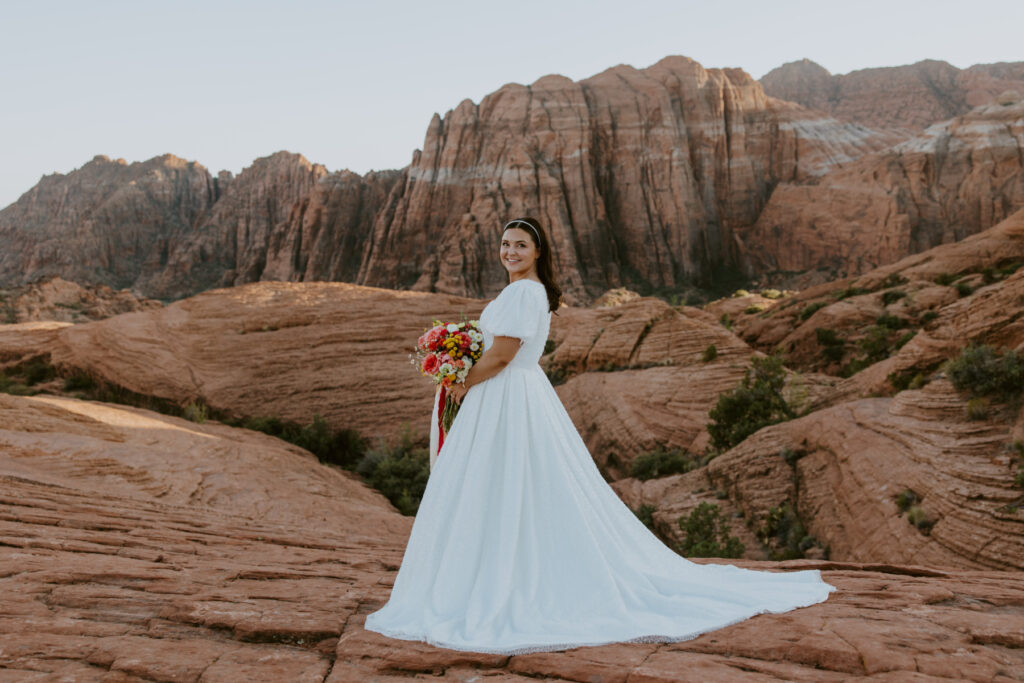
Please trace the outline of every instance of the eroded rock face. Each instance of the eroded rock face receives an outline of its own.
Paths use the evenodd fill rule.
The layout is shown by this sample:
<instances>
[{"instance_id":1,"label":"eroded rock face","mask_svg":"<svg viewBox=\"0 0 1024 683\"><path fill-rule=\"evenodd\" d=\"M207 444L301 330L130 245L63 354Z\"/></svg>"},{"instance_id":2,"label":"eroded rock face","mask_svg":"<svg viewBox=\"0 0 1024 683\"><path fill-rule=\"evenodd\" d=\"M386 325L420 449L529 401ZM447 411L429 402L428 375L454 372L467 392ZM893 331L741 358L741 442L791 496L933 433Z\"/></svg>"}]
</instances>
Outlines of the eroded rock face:
<instances>
[{"instance_id":1,"label":"eroded rock face","mask_svg":"<svg viewBox=\"0 0 1024 683\"><path fill-rule=\"evenodd\" d=\"M716 268L736 263L735 230L753 223L777 182L808 180L892 142L892 138L858 126L843 124L787 102L766 97L759 84L740 69L706 69L685 57L668 57L643 70L621 65L577 82L561 76L548 75L530 85L508 84L476 104L466 99L453 111L431 121L422 151L415 154L406 176L375 223L358 282L372 285L483 296L497 294L506 276L496 259L502 226L511 216L535 215L549 231L569 303L588 302L608 289L623 286L677 286L687 277L705 281Z\"/></svg>"},{"instance_id":2,"label":"eroded rock face","mask_svg":"<svg viewBox=\"0 0 1024 683\"><path fill-rule=\"evenodd\" d=\"M810 59L783 64L759 79L769 95L829 114L839 119L858 123L876 129L891 129L914 134L935 123L965 114L974 107L994 103L1008 90L1024 94L1024 62L975 65L966 69L959 69L944 61L924 60L911 65L856 70L846 74L834 75Z\"/></svg>"},{"instance_id":3,"label":"eroded rock face","mask_svg":"<svg viewBox=\"0 0 1024 683\"><path fill-rule=\"evenodd\" d=\"M734 561L741 566L772 570L818 569L838 590L824 603L778 615L762 615L682 643L618 644L508 657L452 651L418 642L390 639L363 628L365 616L387 601L412 522L343 474L276 440L216 425L199 425L135 409L54 398L0 397L0 410L17 418L0 426L0 458L0 586L4 591L4 614L0 621L0 664L16 681L37 678L77 680L328 681L332 683L399 678L462 681L481 676L504 681L678 681L682 671L712 680L751 680L838 681L863 676L899 678L927 675L982 681L1011 679L1023 670L1024 574L803 560L781 563Z\"/></svg>"},{"instance_id":4,"label":"eroded rock face","mask_svg":"<svg viewBox=\"0 0 1024 683\"><path fill-rule=\"evenodd\" d=\"M753 228L741 234L751 272L823 270L835 277L860 274L938 245L957 241L990 227L1024 207L1024 101L1008 105L985 105L961 117L930 127L919 136L829 173L817 185L780 184L775 190Z\"/></svg>"},{"instance_id":5,"label":"eroded rock face","mask_svg":"<svg viewBox=\"0 0 1024 683\"><path fill-rule=\"evenodd\" d=\"M103 319L122 313L160 308L162 304L158 301L137 296L126 290L115 291L104 285L84 286L55 277L38 283L0 292L0 324L41 321L79 322Z\"/></svg>"},{"instance_id":6,"label":"eroded rock face","mask_svg":"<svg viewBox=\"0 0 1024 683\"><path fill-rule=\"evenodd\" d=\"M0 285L15 286L54 276L86 284L104 284L117 289L133 287L142 277L165 266L169 247L187 235L223 194L230 178L213 178L203 166L168 154L133 164L99 155L73 173L47 175L13 204L0 211Z\"/></svg>"}]
</instances>

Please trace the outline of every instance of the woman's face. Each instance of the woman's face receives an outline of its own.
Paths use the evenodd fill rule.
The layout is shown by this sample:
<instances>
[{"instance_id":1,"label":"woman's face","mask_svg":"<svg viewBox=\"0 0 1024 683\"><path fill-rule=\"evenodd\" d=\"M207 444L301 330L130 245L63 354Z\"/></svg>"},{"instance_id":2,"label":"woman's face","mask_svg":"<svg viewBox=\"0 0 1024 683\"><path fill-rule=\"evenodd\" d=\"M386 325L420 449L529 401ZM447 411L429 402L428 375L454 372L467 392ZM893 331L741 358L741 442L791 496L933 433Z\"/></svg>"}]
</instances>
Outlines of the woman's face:
<instances>
[{"instance_id":1,"label":"woman's face","mask_svg":"<svg viewBox=\"0 0 1024 683\"><path fill-rule=\"evenodd\" d=\"M526 229L518 227L511 227L503 232L500 250L500 255L502 263L510 275L518 274L524 275L536 272L536 263L539 257L539 250L533 241L531 234Z\"/></svg>"}]
</instances>

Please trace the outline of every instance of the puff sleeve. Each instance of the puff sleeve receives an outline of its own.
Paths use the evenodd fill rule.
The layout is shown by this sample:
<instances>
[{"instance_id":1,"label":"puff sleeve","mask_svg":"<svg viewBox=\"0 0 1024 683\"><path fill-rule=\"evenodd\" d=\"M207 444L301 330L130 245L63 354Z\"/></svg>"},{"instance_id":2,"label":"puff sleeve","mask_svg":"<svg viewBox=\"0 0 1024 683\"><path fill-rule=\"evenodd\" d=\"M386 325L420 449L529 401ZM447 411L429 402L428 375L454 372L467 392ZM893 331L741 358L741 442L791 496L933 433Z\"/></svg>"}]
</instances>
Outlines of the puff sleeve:
<instances>
[{"instance_id":1,"label":"puff sleeve","mask_svg":"<svg viewBox=\"0 0 1024 683\"><path fill-rule=\"evenodd\" d=\"M544 288L527 281L517 281L506 286L495 300L493 310L488 310L487 321L481 320L481 324L487 328L494 336L506 336L519 338L524 343L536 336L539 330L542 317L547 310L548 304Z\"/></svg>"}]
</instances>

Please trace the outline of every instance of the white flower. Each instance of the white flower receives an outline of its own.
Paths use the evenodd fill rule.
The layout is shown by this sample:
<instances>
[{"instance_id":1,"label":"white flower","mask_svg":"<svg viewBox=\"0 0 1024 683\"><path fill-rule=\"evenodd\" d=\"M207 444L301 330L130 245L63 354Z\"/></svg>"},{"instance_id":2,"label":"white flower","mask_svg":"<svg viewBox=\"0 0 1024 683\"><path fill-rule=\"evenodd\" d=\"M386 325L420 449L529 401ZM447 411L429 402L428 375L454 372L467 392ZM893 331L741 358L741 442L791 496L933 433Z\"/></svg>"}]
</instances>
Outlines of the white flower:
<instances>
[{"instance_id":1,"label":"white flower","mask_svg":"<svg viewBox=\"0 0 1024 683\"><path fill-rule=\"evenodd\" d=\"M483 336L481 333L475 330L472 330L467 333L471 340L478 342L482 340Z\"/></svg>"},{"instance_id":2,"label":"white flower","mask_svg":"<svg viewBox=\"0 0 1024 683\"><path fill-rule=\"evenodd\" d=\"M443 363L440 367L439 372L443 375L449 375L453 374L454 370L454 366L449 363Z\"/></svg>"},{"instance_id":3,"label":"white flower","mask_svg":"<svg viewBox=\"0 0 1024 683\"><path fill-rule=\"evenodd\" d=\"M459 327L457 324L451 323L446 328L449 333L454 333L459 331Z\"/></svg>"},{"instance_id":4,"label":"white flower","mask_svg":"<svg viewBox=\"0 0 1024 683\"><path fill-rule=\"evenodd\" d=\"M475 342L470 345L470 350L475 351L479 350L480 345Z\"/></svg>"},{"instance_id":5,"label":"white flower","mask_svg":"<svg viewBox=\"0 0 1024 683\"><path fill-rule=\"evenodd\" d=\"M468 372L468 369L472 367L473 363L473 361L469 356L465 356L463 360L465 365L465 368Z\"/></svg>"}]
</instances>

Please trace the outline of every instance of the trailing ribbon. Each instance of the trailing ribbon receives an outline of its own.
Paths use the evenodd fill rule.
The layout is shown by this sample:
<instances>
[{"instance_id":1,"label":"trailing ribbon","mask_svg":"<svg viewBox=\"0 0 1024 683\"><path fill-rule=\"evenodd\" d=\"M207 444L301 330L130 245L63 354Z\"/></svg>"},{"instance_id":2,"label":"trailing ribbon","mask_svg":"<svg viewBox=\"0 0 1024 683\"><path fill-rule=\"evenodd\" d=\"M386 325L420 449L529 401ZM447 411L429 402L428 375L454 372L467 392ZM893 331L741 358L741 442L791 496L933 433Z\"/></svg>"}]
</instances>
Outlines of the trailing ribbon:
<instances>
[{"instance_id":1,"label":"trailing ribbon","mask_svg":"<svg viewBox=\"0 0 1024 683\"><path fill-rule=\"evenodd\" d=\"M442 384L440 387L440 393L438 403L437 424L438 422L438 448L437 452L439 455L444 440L445 432L443 426L443 422L442 418L446 404L447 388Z\"/></svg>"}]
</instances>

